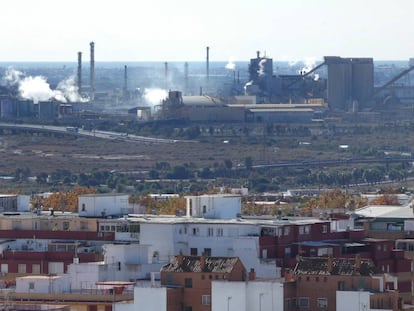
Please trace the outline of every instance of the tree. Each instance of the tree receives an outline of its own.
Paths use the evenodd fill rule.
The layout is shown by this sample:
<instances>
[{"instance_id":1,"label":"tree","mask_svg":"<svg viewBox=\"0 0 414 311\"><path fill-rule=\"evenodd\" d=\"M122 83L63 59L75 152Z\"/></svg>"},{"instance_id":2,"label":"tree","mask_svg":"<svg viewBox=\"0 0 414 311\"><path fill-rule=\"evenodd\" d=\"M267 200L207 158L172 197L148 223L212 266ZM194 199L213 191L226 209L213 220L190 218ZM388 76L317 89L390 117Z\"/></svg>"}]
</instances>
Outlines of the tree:
<instances>
[{"instance_id":1,"label":"tree","mask_svg":"<svg viewBox=\"0 0 414 311\"><path fill-rule=\"evenodd\" d=\"M398 200L397 196L388 194L384 194L371 201L370 204L373 205L401 205L399 201Z\"/></svg>"},{"instance_id":2,"label":"tree","mask_svg":"<svg viewBox=\"0 0 414 311\"><path fill-rule=\"evenodd\" d=\"M52 208L56 210L59 210L71 212L78 212L78 196L84 194L92 194L96 193L96 189L92 188L80 187L76 187L70 191L66 192L57 192L52 194L48 197L43 199L39 196L34 197L32 200L32 205L38 207L43 206L46 208Z\"/></svg>"}]
</instances>

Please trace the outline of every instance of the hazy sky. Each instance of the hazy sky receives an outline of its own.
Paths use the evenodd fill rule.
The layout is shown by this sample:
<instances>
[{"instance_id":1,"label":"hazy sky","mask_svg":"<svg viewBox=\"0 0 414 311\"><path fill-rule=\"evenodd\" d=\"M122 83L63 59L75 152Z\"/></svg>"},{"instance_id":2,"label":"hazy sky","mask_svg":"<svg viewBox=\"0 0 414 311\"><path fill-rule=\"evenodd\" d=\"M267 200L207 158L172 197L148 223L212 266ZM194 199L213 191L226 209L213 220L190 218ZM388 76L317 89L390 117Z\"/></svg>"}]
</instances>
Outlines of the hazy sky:
<instances>
[{"instance_id":1,"label":"hazy sky","mask_svg":"<svg viewBox=\"0 0 414 311\"><path fill-rule=\"evenodd\" d=\"M89 61L89 41L95 41L95 61L206 61L206 46L210 46L210 61L240 60L245 61L255 57L257 49L275 60L302 60L308 58L322 59L324 55L335 55L345 57L372 57L376 60L407 60L414 55L414 0L203 0L69 0L12 0L2 3L0 38L1 42L0 61L77 61L77 51L83 51L83 61Z\"/></svg>"}]
</instances>

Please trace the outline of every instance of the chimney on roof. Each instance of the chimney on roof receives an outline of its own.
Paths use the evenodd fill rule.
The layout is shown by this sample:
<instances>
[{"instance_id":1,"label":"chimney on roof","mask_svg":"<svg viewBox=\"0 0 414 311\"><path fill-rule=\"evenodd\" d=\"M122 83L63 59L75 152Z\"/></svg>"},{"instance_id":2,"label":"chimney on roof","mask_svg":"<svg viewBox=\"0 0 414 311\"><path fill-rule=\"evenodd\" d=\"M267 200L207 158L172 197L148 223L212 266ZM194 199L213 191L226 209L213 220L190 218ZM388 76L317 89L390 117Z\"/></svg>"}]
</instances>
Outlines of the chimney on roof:
<instances>
[{"instance_id":1,"label":"chimney on roof","mask_svg":"<svg viewBox=\"0 0 414 311\"><path fill-rule=\"evenodd\" d=\"M356 254L355 259L355 267L356 269L360 269L361 267L361 258L359 254Z\"/></svg>"},{"instance_id":2,"label":"chimney on roof","mask_svg":"<svg viewBox=\"0 0 414 311\"><path fill-rule=\"evenodd\" d=\"M254 269L255 268L251 268L249 273L248 276L248 280L249 280L251 281L256 279L256 273Z\"/></svg>"},{"instance_id":3,"label":"chimney on roof","mask_svg":"<svg viewBox=\"0 0 414 311\"><path fill-rule=\"evenodd\" d=\"M180 252L176 257L178 265L180 265L180 267L183 263L184 257L181 251Z\"/></svg>"},{"instance_id":4,"label":"chimney on roof","mask_svg":"<svg viewBox=\"0 0 414 311\"><path fill-rule=\"evenodd\" d=\"M284 278L286 282L291 281L293 279L292 274L290 270L291 269L285 269L285 271Z\"/></svg>"},{"instance_id":5,"label":"chimney on roof","mask_svg":"<svg viewBox=\"0 0 414 311\"><path fill-rule=\"evenodd\" d=\"M328 256L327 267L327 272L332 273L333 269L333 260L332 256Z\"/></svg>"},{"instance_id":6,"label":"chimney on roof","mask_svg":"<svg viewBox=\"0 0 414 311\"><path fill-rule=\"evenodd\" d=\"M206 263L206 257L203 253L200 257L200 267L202 271L204 270Z\"/></svg>"}]
</instances>

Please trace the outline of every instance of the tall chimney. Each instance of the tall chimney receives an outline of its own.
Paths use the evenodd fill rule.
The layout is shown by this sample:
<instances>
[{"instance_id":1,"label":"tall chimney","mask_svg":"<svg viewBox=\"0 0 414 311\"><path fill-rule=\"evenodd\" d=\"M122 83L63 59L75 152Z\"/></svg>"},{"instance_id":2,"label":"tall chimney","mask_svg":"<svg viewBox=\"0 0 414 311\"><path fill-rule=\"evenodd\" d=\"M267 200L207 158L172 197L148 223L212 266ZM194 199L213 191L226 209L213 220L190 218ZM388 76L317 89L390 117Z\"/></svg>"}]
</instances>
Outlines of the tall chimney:
<instances>
[{"instance_id":1,"label":"tall chimney","mask_svg":"<svg viewBox=\"0 0 414 311\"><path fill-rule=\"evenodd\" d=\"M82 82L82 52L78 52L78 59L77 76L77 80L78 92L81 92Z\"/></svg>"},{"instance_id":2,"label":"tall chimney","mask_svg":"<svg viewBox=\"0 0 414 311\"><path fill-rule=\"evenodd\" d=\"M95 65L94 46L94 42L90 42L90 85L92 97L93 99L93 95L95 90Z\"/></svg>"},{"instance_id":3,"label":"tall chimney","mask_svg":"<svg viewBox=\"0 0 414 311\"><path fill-rule=\"evenodd\" d=\"M208 45L206 48L206 77L208 81L209 78L209 49L210 49Z\"/></svg>"},{"instance_id":4,"label":"tall chimney","mask_svg":"<svg viewBox=\"0 0 414 311\"><path fill-rule=\"evenodd\" d=\"M188 62L185 62L184 67L184 71L185 87L186 92L188 89Z\"/></svg>"},{"instance_id":5,"label":"tall chimney","mask_svg":"<svg viewBox=\"0 0 414 311\"><path fill-rule=\"evenodd\" d=\"M255 52L257 53L257 57L259 60L260 56L260 51Z\"/></svg>"},{"instance_id":6,"label":"tall chimney","mask_svg":"<svg viewBox=\"0 0 414 311\"><path fill-rule=\"evenodd\" d=\"M126 98L127 94L128 86L127 84L128 78L127 65L125 65L124 68L124 95Z\"/></svg>"},{"instance_id":7,"label":"tall chimney","mask_svg":"<svg viewBox=\"0 0 414 311\"><path fill-rule=\"evenodd\" d=\"M168 89L168 62L165 62L164 65L165 69L164 67L165 75L165 89Z\"/></svg>"}]
</instances>

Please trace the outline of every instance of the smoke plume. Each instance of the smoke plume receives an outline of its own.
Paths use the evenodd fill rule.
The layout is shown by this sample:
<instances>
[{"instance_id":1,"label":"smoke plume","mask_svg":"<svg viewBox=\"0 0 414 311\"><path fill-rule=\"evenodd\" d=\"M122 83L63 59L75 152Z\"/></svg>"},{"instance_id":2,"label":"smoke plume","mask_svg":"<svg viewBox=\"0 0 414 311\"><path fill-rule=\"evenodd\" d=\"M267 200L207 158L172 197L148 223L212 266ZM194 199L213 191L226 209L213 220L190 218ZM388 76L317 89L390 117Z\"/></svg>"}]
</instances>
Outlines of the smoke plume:
<instances>
[{"instance_id":1,"label":"smoke plume","mask_svg":"<svg viewBox=\"0 0 414 311\"><path fill-rule=\"evenodd\" d=\"M161 104L162 100L166 99L169 93L165 90L160 88L145 88L143 97L144 97L145 102L152 107L154 107Z\"/></svg>"},{"instance_id":2,"label":"smoke plume","mask_svg":"<svg viewBox=\"0 0 414 311\"><path fill-rule=\"evenodd\" d=\"M232 58L229 58L229 60L227 64L225 66L226 69L231 70L235 70L236 66L237 65L233 62Z\"/></svg>"},{"instance_id":3,"label":"smoke plume","mask_svg":"<svg viewBox=\"0 0 414 311\"><path fill-rule=\"evenodd\" d=\"M80 101L84 102L89 100L80 96L78 90L74 77L71 77L59 83L56 90L52 90L46 78L42 76L25 76L25 74L12 68L8 68L3 77L2 84L10 88L17 88L18 92L18 96L24 99L32 100L35 104L41 101L56 100L63 103Z\"/></svg>"}]
</instances>

